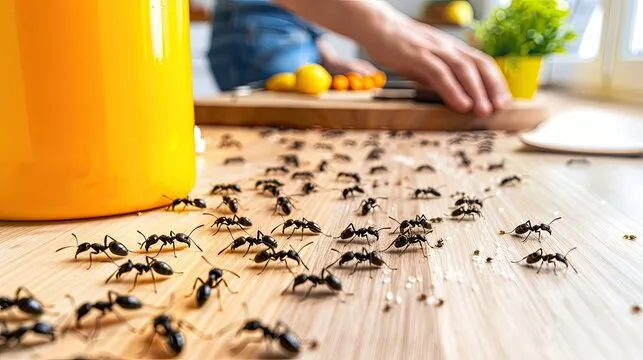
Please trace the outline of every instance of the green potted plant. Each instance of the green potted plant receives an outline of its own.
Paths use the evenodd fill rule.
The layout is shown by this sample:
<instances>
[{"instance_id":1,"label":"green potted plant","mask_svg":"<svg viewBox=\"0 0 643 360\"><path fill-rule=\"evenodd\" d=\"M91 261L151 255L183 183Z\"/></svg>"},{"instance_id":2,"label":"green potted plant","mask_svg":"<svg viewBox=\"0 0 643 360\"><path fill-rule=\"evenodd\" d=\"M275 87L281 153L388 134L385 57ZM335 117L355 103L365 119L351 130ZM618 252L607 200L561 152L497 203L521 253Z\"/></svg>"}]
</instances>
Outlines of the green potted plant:
<instances>
[{"instance_id":1,"label":"green potted plant","mask_svg":"<svg viewBox=\"0 0 643 360\"><path fill-rule=\"evenodd\" d=\"M561 53L565 51L565 45L576 38L575 32L568 26L567 21L570 13L569 8L564 6L560 0L513 0L507 8L496 8L487 19L477 24L476 29L476 42L481 50L495 58L507 81L514 98L532 99L537 92L541 66L543 57L555 53Z\"/></svg>"}]
</instances>

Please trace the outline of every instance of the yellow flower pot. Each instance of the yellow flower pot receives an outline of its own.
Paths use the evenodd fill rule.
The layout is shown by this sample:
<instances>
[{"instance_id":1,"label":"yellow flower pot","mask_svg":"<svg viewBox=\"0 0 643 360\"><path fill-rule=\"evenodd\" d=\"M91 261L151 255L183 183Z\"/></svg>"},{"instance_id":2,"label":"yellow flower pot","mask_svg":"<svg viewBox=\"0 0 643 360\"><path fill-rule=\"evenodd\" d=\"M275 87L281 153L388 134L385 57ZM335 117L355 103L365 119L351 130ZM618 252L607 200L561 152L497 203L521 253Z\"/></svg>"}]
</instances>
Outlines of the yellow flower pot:
<instances>
[{"instance_id":1,"label":"yellow flower pot","mask_svg":"<svg viewBox=\"0 0 643 360\"><path fill-rule=\"evenodd\" d=\"M514 98L519 99L533 99L537 92L539 83L540 71L542 63L542 57L502 57L496 59L498 65L506 80L508 86Z\"/></svg>"}]
</instances>

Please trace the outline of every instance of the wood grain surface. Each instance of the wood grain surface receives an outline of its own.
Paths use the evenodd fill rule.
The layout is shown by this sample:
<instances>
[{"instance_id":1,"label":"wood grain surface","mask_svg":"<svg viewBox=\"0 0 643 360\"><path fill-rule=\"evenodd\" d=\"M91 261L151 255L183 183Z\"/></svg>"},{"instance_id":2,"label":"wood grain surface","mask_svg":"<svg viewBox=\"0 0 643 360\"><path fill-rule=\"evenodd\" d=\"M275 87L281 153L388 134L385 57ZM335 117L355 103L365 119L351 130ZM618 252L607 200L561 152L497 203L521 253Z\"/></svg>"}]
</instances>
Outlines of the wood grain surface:
<instances>
[{"instance_id":1,"label":"wood grain surface","mask_svg":"<svg viewBox=\"0 0 643 360\"><path fill-rule=\"evenodd\" d=\"M380 138L386 152L381 161L367 162L363 160L370 148L361 145L372 133L350 132L340 138L320 140L320 132L283 132L264 139L253 130L207 127L202 129L209 144L207 152L198 158L198 183L191 196L204 198L213 209L221 199L206 195L214 183L239 182L242 186L240 215L250 217L255 225L248 232L268 232L283 220L273 213L274 198L257 194L251 189L265 167L281 164L277 156L296 152L287 148L292 139L306 140L306 147L298 153L309 171L323 158L331 158L334 152L352 155L353 162L330 161L329 171L314 178L324 189L310 196L296 197L294 218L305 217L320 224L324 232L336 236L351 222L358 226L396 226L386 215L402 220L420 214L443 217L454 201L448 195L460 190L481 197L493 195L484 202L481 219L437 223L427 237L432 245L444 238L444 247L431 249L426 259L419 249L382 252L382 257L395 271L374 270L371 280L368 266L362 263L351 277L352 266L331 269L351 295L333 295L320 285L309 299L301 301L307 285L294 295L279 295L293 278L282 263L271 263L260 276L261 267L239 252L216 254L232 240L225 229L215 236L209 227L197 230L192 237L204 249L178 247L176 259L168 248L158 258L184 274L169 277L157 276L158 294L146 273L132 293L148 304L164 306L175 293L175 301L167 312L186 320L206 334L215 334L232 323L232 331L218 334L215 340L205 341L186 330L186 346L181 359L284 358L277 344L252 343L239 353L233 350L246 337L234 338L234 333L246 317L241 303L247 302L250 314L271 325L280 319L302 338L318 341L316 349L305 348L298 357L310 359L545 359L641 358L643 314L632 314L631 306L643 303L643 234L640 181L643 171L640 158L589 157L590 165L566 166L567 156L531 152L521 146L515 137L499 132L491 155L476 155L475 145L446 146L453 134L417 132L413 139L390 139L384 132ZM117 267L99 255L89 271L86 252L73 261L74 248L55 253L56 248L74 244L72 232L82 241L100 242L107 233L137 252L128 258L143 262L145 253L138 253L139 230L148 235L174 232L188 232L195 226L213 222L199 210L167 213L161 209L132 215L91 220L42 223L0 223L0 295L12 296L17 287L23 285L60 314L43 315L43 320L64 325L72 309L64 294L71 294L78 302L104 300L109 289L124 293L132 286L133 272L120 281L105 285L104 281ZM1 359L62 359L77 356L127 358L170 358L159 336L144 355L150 333L133 335L112 313L104 317L96 341L85 342L71 333L52 344L33 335L25 336L23 345L0 348ZM300 254L311 271L316 273L338 257L330 248L359 251L366 243L358 239L348 246L326 236L276 236L281 250L314 242ZM202 254L217 266L237 272L242 278L226 277L236 294L222 293L224 311L219 311L215 294L202 309L195 308L194 298L186 298L197 276L205 277L210 267L200 258ZM362 197L344 201L334 188L351 185L336 181L337 171L360 171L368 194L381 197L382 210L363 217L355 213ZM578 273L559 264L557 276L550 265L537 274L537 268L511 263L541 247L547 254L577 249L568 256ZM553 234L543 233L541 244L534 235L528 240L498 233L500 229L510 230L524 221L547 222L559 215L563 219L552 224ZM120 311L136 329L145 327L161 310L146 308L138 311ZM443 186L441 199L411 200L409 187ZM244 150L223 150L216 147L224 132L243 142ZM457 167L452 153L459 148L469 152L473 160L471 171ZM515 187L500 188L496 185L503 177L517 173L525 179ZM286 194L299 194L302 183L284 177ZM242 155L248 160L245 165L222 166L223 158ZM491 173L479 168L505 158L506 169ZM372 249L387 247L395 237L385 231ZM421 163L432 163L437 172L418 174L412 170ZM390 172L375 176L367 175L370 166L387 165ZM315 149L312 144L321 141L334 144L335 152ZM91 331L98 313L89 314L82 331ZM439 140L438 148L418 146L421 139ZM12 328L18 325L15 313L1 314ZM357 139L356 147L341 146L345 139ZM623 240L624 234L638 234L639 240ZM305 271L291 263L295 272ZM424 293L428 300L417 300Z\"/></svg>"},{"instance_id":2,"label":"wood grain surface","mask_svg":"<svg viewBox=\"0 0 643 360\"><path fill-rule=\"evenodd\" d=\"M524 130L532 128L548 118L549 114L548 108L538 103L517 102L511 107L486 118L477 118L471 114L459 114L442 105L417 103L409 100L391 100L381 101L373 100L370 94L365 92L331 92L319 98L297 94L259 91L247 96L237 97L230 93L226 93L195 99L195 118L197 124L203 124L237 126L269 126L282 125L291 127L306 128L317 126L328 128L379 129L404 129L434 131L450 131L468 129Z\"/></svg>"}]
</instances>

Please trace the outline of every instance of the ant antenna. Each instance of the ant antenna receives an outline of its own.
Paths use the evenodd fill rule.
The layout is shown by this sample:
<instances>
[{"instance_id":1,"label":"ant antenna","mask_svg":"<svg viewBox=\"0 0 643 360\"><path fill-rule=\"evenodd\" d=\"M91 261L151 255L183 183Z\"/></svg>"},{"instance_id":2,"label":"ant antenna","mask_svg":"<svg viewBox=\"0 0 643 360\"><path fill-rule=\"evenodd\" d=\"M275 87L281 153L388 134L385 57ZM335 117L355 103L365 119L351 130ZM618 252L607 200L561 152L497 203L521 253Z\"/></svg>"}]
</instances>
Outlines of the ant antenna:
<instances>
[{"instance_id":1,"label":"ant antenna","mask_svg":"<svg viewBox=\"0 0 643 360\"><path fill-rule=\"evenodd\" d=\"M58 249L54 252L57 252L67 248L71 248L74 247L73 245L71 246L66 246ZM79 242L77 237L73 232L72 235L73 236L75 240L77 245L75 246L77 247L79 246Z\"/></svg>"},{"instance_id":2,"label":"ant antenna","mask_svg":"<svg viewBox=\"0 0 643 360\"><path fill-rule=\"evenodd\" d=\"M558 220L562 219L562 217L558 217L556 218L551 221L550 222L548 225L552 225L550 224ZM577 248L575 247L570 250L568 252L573 250Z\"/></svg>"},{"instance_id":3,"label":"ant antenna","mask_svg":"<svg viewBox=\"0 0 643 360\"><path fill-rule=\"evenodd\" d=\"M570 249L564 256L565 259L567 264L569 264L576 273L578 273L578 272L571 262L570 263L567 259L567 255L572 251L577 249L577 247L574 247Z\"/></svg>"},{"instance_id":4,"label":"ant antenna","mask_svg":"<svg viewBox=\"0 0 643 360\"><path fill-rule=\"evenodd\" d=\"M219 268L219 269L230 273L238 278L240 278L240 276L236 273L230 270L222 268ZM206 257L202 255L202 259L209 265L213 268L215 268L215 267Z\"/></svg>"}]
</instances>

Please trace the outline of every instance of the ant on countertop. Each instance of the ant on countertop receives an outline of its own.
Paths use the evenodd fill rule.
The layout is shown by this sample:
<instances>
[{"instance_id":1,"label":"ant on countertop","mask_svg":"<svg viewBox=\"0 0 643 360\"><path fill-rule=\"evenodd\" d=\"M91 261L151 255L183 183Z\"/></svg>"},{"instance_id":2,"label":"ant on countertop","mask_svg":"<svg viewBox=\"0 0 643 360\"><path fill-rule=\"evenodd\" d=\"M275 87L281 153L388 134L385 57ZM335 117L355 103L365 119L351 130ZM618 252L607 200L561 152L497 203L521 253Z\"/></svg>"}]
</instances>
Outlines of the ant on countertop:
<instances>
[{"instance_id":1,"label":"ant on countertop","mask_svg":"<svg viewBox=\"0 0 643 360\"><path fill-rule=\"evenodd\" d=\"M86 269L90 269L92 265L92 255L97 255L102 253L112 260L112 259L107 252L108 249L112 254L120 256L127 256L129 252L126 246L116 240L109 235L105 235L103 244L85 242L79 244L77 236L73 233L72 234L77 244L75 247L77 248L74 259L77 260L78 255L84 252L91 250L89 257L89 267ZM65 246L56 250L58 252L64 249L70 248L75 246ZM109 244L107 242L108 238L111 240Z\"/></svg>"}]
</instances>

